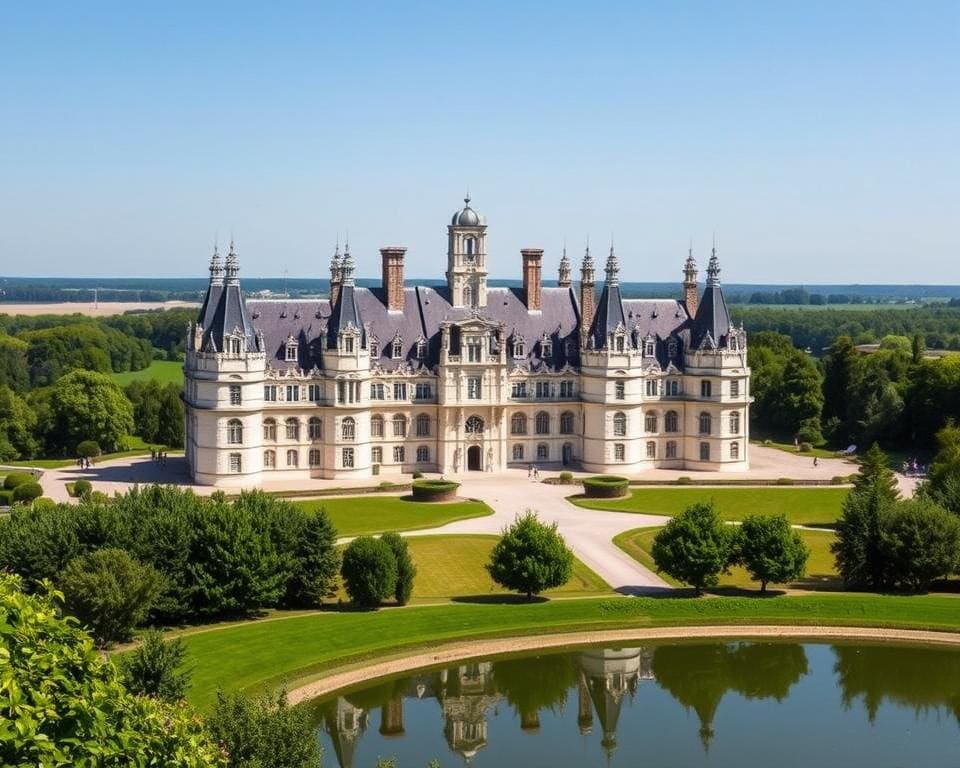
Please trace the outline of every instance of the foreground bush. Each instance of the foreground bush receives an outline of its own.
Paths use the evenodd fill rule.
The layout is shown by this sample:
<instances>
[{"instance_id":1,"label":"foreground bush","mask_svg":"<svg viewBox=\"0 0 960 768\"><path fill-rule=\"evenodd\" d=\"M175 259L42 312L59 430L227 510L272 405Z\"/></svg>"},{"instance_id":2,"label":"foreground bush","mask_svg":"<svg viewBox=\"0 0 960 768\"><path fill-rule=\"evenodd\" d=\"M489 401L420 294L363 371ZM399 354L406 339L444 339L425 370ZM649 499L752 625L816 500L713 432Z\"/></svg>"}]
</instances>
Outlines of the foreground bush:
<instances>
[{"instance_id":1,"label":"foreground bush","mask_svg":"<svg viewBox=\"0 0 960 768\"><path fill-rule=\"evenodd\" d=\"M93 490L92 484L89 480L83 479L79 479L73 483L73 496L81 498L86 498Z\"/></svg>"},{"instance_id":2,"label":"foreground bush","mask_svg":"<svg viewBox=\"0 0 960 768\"><path fill-rule=\"evenodd\" d=\"M380 539L390 548L394 555L397 569L397 578L393 596L399 605L405 605L409 600L413 590L414 580L417 571L409 552L408 544L405 538L394 532L383 533Z\"/></svg>"},{"instance_id":3,"label":"foreground bush","mask_svg":"<svg viewBox=\"0 0 960 768\"><path fill-rule=\"evenodd\" d=\"M616 476L603 475L586 478L582 481L586 497L591 498L614 498L626 496L629 490L629 482L627 478Z\"/></svg>"},{"instance_id":4,"label":"foreground bush","mask_svg":"<svg viewBox=\"0 0 960 768\"><path fill-rule=\"evenodd\" d=\"M799 532L793 529L785 515L749 515L736 530L733 546L735 561L744 567L754 580L760 582L762 594L766 592L768 583L784 583L801 578L804 574L809 551Z\"/></svg>"},{"instance_id":5,"label":"foreground bush","mask_svg":"<svg viewBox=\"0 0 960 768\"><path fill-rule=\"evenodd\" d=\"M28 503L40 498L43 494L43 490L39 483L35 482L27 482L16 486L12 492L12 502Z\"/></svg>"},{"instance_id":6,"label":"foreground bush","mask_svg":"<svg viewBox=\"0 0 960 768\"><path fill-rule=\"evenodd\" d=\"M360 536L348 544L343 554L341 570L345 588L352 602L360 607L371 608L379 606L384 600L393 595L397 587L397 564L395 555L389 545L382 540L369 536Z\"/></svg>"},{"instance_id":7,"label":"foreground bush","mask_svg":"<svg viewBox=\"0 0 960 768\"><path fill-rule=\"evenodd\" d=\"M702 594L704 588L714 586L718 583L719 575L727 569L732 559L733 530L724 524L711 503L699 503L691 506L670 520L654 539L651 552L657 568L677 580L693 587L697 595Z\"/></svg>"},{"instance_id":8,"label":"foreground bush","mask_svg":"<svg viewBox=\"0 0 960 768\"><path fill-rule=\"evenodd\" d=\"M534 512L528 510L524 515L518 516L510 527L504 530L502 537L493 548L487 568L493 580L507 589L525 594L529 598L548 589L562 586L567 583L572 575L574 556L557 530L557 524L547 525L541 522Z\"/></svg>"},{"instance_id":9,"label":"foreground bush","mask_svg":"<svg viewBox=\"0 0 960 768\"><path fill-rule=\"evenodd\" d=\"M911 591L926 591L933 581L955 572L960 564L960 520L931 501L923 499L898 501L882 515L879 534L880 555L886 564L886 587Z\"/></svg>"},{"instance_id":10,"label":"foreground bush","mask_svg":"<svg viewBox=\"0 0 960 768\"><path fill-rule=\"evenodd\" d=\"M189 684L190 671L185 668L186 646L182 638L177 638L167 641L159 631L148 631L144 637L142 642L135 650L120 657L119 665L125 686L132 693L148 696L170 702L177 702L184 698Z\"/></svg>"},{"instance_id":11,"label":"foreground bush","mask_svg":"<svg viewBox=\"0 0 960 768\"><path fill-rule=\"evenodd\" d=\"M435 479L416 479L412 485L412 493L414 500L426 502L435 502L448 501L454 499L460 484L450 481Z\"/></svg>"},{"instance_id":12,"label":"foreground bush","mask_svg":"<svg viewBox=\"0 0 960 768\"><path fill-rule=\"evenodd\" d=\"M71 620L60 618L55 593L45 590L34 596L24 595L19 578L0 574L0 625L6 629L0 635L0 653L4 660L0 693L0 723L5 735L0 740L0 764L8 766L181 766L185 768L213 768L226 765L224 754L203 728L200 720L184 705L175 706L130 694L121 683L118 670L99 656L90 637Z\"/></svg>"},{"instance_id":13,"label":"foreground bush","mask_svg":"<svg viewBox=\"0 0 960 768\"><path fill-rule=\"evenodd\" d=\"M7 475L4 479L3 485L5 489L11 491L20 485L28 483L34 483L35 479L32 474L24 472L14 472Z\"/></svg>"}]
</instances>

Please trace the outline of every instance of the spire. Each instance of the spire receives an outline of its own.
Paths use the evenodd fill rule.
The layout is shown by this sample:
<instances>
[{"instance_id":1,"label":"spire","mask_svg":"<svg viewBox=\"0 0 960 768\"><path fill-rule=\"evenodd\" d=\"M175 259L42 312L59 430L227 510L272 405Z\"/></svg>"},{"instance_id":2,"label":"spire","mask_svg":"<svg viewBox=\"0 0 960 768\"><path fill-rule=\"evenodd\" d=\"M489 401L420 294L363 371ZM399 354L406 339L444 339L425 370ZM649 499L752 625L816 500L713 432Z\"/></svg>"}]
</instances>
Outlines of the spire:
<instances>
[{"instance_id":1,"label":"spire","mask_svg":"<svg viewBox=\"0 0 960 768\"><path fill-rule=\"evenodd\" d=\"M209 266L210 278L210 285L223 285L223 268L220 257L217 244L215 243Z\"/></svg>"},{"instance_id":2,"label":"spire","mask_svg":"<svg viewBox=\"0 0 960 768\"><path fill-rule=\"evenodd\" d=\"M589 241L588 239L581 268L581 283L593 284L595 281L595 271L594 262L590 252Z\"/></svg>"},{"instance_id":3,"label":"spire","mask_svg":"<svg viewBox=\"0 0 960 768\"><path fill-rule=\"evenodd\" d=\"M331 259L330 266L331 274L332 278L336 273L338 273L341 266L339 235L338 235L336 240L335 251Z\"/></svg>"},{"instance_id":4,"label":"spire","mask_svg":"<svg viewBox=\"0 0 960 768\"><path fill-rule=\"evenodd\" d=\"M239 263L238 256L236 252L233 240L231 239L229 250L225 263L225 267L224 272L226 280L226 284L231 285L239 285Z\"/></svg>"},{"instance_id":5,"label":"spire","mask_svg":"<svg viewBox=\"0 0 960 768\"><path fill-rule=\"evenodd\" d=\"M564 245L558 271L558 285L561 287L569 287L571 284L571 266L569 258L568 258L566 246Z\"/></svg>"},{"instance_id":6,"label":"spire","mask_svg":"<svg viewBox=\"0 0 960 768\"><path fill-rule=\"evenodd\" d=\"M350 252L349 239L347 238L340 267L341 279L343 286L354 286L354 272L355 266L353 258Z\"/></svg>"},{"instance_id":7,"label":"spire","mask_svg":"<svg viewBox=\"0 0 960 768\"><path fill-rule=\"evenodd\" d=\"M606 278L606 284L610 286L619 286L619 263L616 256L613 243L611 242L610 249L605 268Z\"/></svg>"},{"instance_id":8,"label":"spire","mask_svg":"<svg viewBox=\"0 0 960 768\"><path fill-rule=\"evenodd\" d=\"M720 286L720 273L721 269L717 255L717 250L714 241L707 269L707 286Z\"/></svg>"}]
</instances>

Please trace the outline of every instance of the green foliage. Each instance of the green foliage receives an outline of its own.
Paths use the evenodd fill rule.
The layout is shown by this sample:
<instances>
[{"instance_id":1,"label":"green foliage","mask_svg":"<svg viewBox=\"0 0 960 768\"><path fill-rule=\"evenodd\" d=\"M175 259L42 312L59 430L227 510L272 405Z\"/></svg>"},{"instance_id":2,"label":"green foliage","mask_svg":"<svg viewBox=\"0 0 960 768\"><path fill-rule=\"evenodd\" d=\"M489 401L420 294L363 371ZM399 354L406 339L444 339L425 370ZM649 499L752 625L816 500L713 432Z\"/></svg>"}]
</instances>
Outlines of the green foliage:
<instances>
[{"instance_id":1,"label":"green foliage","mask_svg":"<svg viewBox=\"0 0 960 768\"><path fill-rule=\"evenodd\" d=\"M442 501L447 501L455 498L459 484L451 481L436 479L416 479L412 485L412 493L414 500L427 502Z\"/></svg>"},{"instance_id":2,"label":"green foliage","mask_svg":"<svg viewBox=\"0 0 960 768\"><path fill-rule=\"evenodd\" d=\"M412 593L417 570L410 555L407 541L396 532L386 532L380 538L392 551L396 560L397 574L396 585L394 591L394 598L399 605L406 605Z\"/></svg>"},{"instance_id":3,"label":"green foliage","mask_svg":"<svg viewBox=\"0 0 960 768\"><path fill-rule=\"evenodd\" d=\"M29 482L18 485L12 492L12 500L15 502L29 503L43 495L43 490L39 483L35 482Z\"/></svg>"},{"instance_id":4,"label":"green foliage","mask_svg":"<svg viewBox=\"0 0 960 768\"><path fill-rule=\"evenodd\" d=\"M6 568L21 576L31 588L43 580L51 580L57 577L70 560L81 554L82 549L77 533L73 511L66 504L50 510L28 506L14 506L5 524L0 525L0 560Z\"/></svg>"},{"instance_id":5,"label":"green foliage","mask_svg":"<svg viewBox=\"0 0 960 768\"><path fill-rule=\"evenodd\" d=\"M303 522L293 546L294 563L287 587L286 605L305 607L314 607L320 604L324 598L333 596L336 592L337 579L340 567L340 556L336 544L337 532L325 511L321 509L312 515L300 516Z\"/></svg>"},{"instance_id":6,"label":"green foliage","mask_svg":"<svg viewBox=\"0 0 960 768\"><path fill-rule=\"evenodd\" d=\"M88 497L93 490L92 484L89 480L83 479L79 479L73 483L73 494L75 497L84 498Z\"/></svg>"},{"instance_id":7,"label":"green foliage","mask_svg":"<svg viewBox=\"0 0 960 768\"><path fill-rule=\"evenodd\" d=\"M900 500L888 510L881 520L879 548L886 567L886 582L883 587L917 591L927 590L934 579L946 577L957 569L960 552L960 520L928 499Z\"/></svg>"},{"instance_id":8,"label":"green foliage","mask_svg":"<svg viewBox=\"0 0 960 768\"><path fill-rule=\"evenodd\" d=\"M854 480L854 491L875 491L892 501L898 497L897 482L896 477L889 464L889 458L875 442L859 459L859 473Z\"/></svg>"},{"instance_id":9,"label":"green foliage","mask_svg":"<svg viewBox=\"0 0 960 768\"><path fill-rule=\"evenodd\" d=\"M613 498L625 496L629 491L629 480L624 477L609 475L600 475L591 477L584 478L582 482L584 487L585 496L589 498Z\"/></svg>"},{"instance_id":10,"label":"green foliage","mask_svg":"<svg viewBox=\"0 0 960 768\"><path fill-rule=\"evenodd\" d=\"M571 485L574 481L574 477L572 473L568 471L564 471L559 474L558 479L559 484L564 485Z\"/></svg>"},{"instance_id":11,"label":"green foliage","mask_svg":"<svg viewBox=\"0 0 960 768\"><path fill-rule=\"evenodd\" d=\"M126 435L131 434L134 428L132 407L120 388L105 374L84 370L75 370L60 378L52 388L45 409L43 429L48 453L71 456L83 441L94 440L108 452L119 450Z\"/></svg>"},{"instance_id":12,"label":"green foliage","mask_svg":"<svg viewBox=\"0 0 960 768\"><path fill-rule=\"evenodd\" d=\"M789 336L766 332L751 337L748 352L749 363L752 370L751 387L755 402L751 410L751 417L761 429L791 437L803 430L809 442L818 443L821 439L819 424L823 403L821 375L813 361L799 349L795 348Z\"/></svg>"},{"instance_id":13,"label":"green foliage","mask_svg":"<svg viewBox=\"0 0 960 768\"><path fill-rule=\"evenodd\" d=\"M207 722L209 731L218 742L223 745L229 756L227 765L231 768L320 768L320 752L313 728L305 709L288 706L286 693L282 691L274 696L254 700L243 695L218 692L215 709Z\"/></svg>"},{"instance_id":14,"label":"green foliage","mask_svg":"<svg viewBox=\"0 0 960 768\"><path fill-rule=\"evenodd\" d=\"M354 604L364 608L374 608L393 595L397 587L398 572L396 558L390 546L382 540L367 536L361 536L349 543L344 551L341 572L347 593Z\"/></svg>"},{"instance_id":15,"label":"green foliage","mask_svg":"<svg viewBox=\"0 0 960 768\"><path fill-rule=\"evenodd\" d=\"M162 577L153 567L139 563L123 550L107 548L83 555L69 562L58 580L65 596L67 609L87 626L100 645L129 640L135 627L145 619L162 588Z\"/></svg>"},{"instance_id":16,"label":"green foliage","mask_svg":"<svg viewBox=\"0 0 960 768\"><path fill-rule=\"evenodd\" d=\"M78 457L91 459L101 455L101 450L99 444L94 440L84 440L77 444L75 453Z\"/></svg>"},{"instance_id":17,"label":"green foliage","mask_svg":"<svg viewBox=\"0 0 960 768\"><path fill-rule=\"evenodd\" d=\"M928 481L922 490L942 506L955 514L960 515L960 427L951 422L937 433L938 451L930 467Z\"/></svg>"},{"instance_id":18,"label":"green foliage","mask_svg":"<svg viewBox=\"0 0 960 768\"><path fill-rule=\"evenodd\" d=\"M494 581L507 589L525 594L529 598L548 589L562 586L568 582L572 574L574 556L557 530L557 523L549 525L541 522L533 511L529 511L517 516L513 524L504 530L502 536L492 550L487 569Z\"/></svg>"},{"instance_id":19,"label":"green foliage","mask_svg":"<svg viewBox=\"0 0 960 768\"><path fill-rule=\"evenodd\" d=\"M698 503L691 506L672 519L655 538L651 552L658 569L679 581L693 586L697 594L701 594L704 588L717 585L720 574L725 571L730 563L733 552L733 531L723 523L712 503Z\"/></svg>"},{"instance_id":20,"label":"green foliage","mask_svg":"<svg viewBox=\"0 0 960 768\"><path fill-rule=\"evenodd\" d=\"M183 447L183 427L184 419L182 402L180 398L182 387L177 384L163 384L155 379L133 381L123 389L132 405L137 432L146 442L175 447Z\"/></svg>"},{"instance_id":21,"label":"green foliage","mask_svg":"<svg viewBox=\"0 0 960 768\"><path fill-rule=\"evenodd\" d=\"M804 574L809 551L799 532L793 529L784 514L748 516L737 529L733 545L734 561L744 567L753 579L761 583L761 592L766 592L768 583L784 583L801 578Z\"/></svg>"},{"instance_id":22,"label":"green foliage","mask_svg":"<svg viewBox=\"0 0 960 768\"><path fill-rule=\"evenodd\" d=\"M28 344L22 340L9 335L5 332L0 331L0 388L8 388L18 393L23 393L29 388L30 378L27 357Z\"/></svg>"},{"instance_id":23,"label":"green foliage","mask_svg":"<svg viewBox=\"0 0 960 768\"><path fill-rule=\"evenodd\" d=\"M177 702L185 697L190 678L190 670L185 668L186 646L181 637L167 641L159 631L151 630L144 635L142 642L136 649L120 657L119 664L125 688L135 694L148 696L169 702Z\"/></svg>"},{"instance_id":24,"label":"green foliage","mask_svg":"<svg viewBox=\"0 0 960 768\"><path fill-rule=\"evenodd\" d=\"M8 490L13 490L20 485L36 482L35 476L27 472L13 472L5 476L3 484L4 488Z\"/></svg>"},{"instance_id":25,"label":"green foliage","mask_svg":"<svg viewBox=\"0 0 960 768\"><path fill-rule=\"evenodd\" d=\"M884 492L882 484L875 487L866 487L851 492L844 501L842 517L837 526L837 539L831 547L835 557L837 571L848 588L860 589L881 588L886 582L886 568L880 546L881 534L881 519L894 502L894 498Z\"/></svg>"},{"instance_id":26,"label":"green foliage","mask_svg":"<svg viewBox=\"0 0 960 768\"><path fill-rule=\"evenodd\" d=\"M4 489L0 489L0 506L9 506L12 502L12 491Z\"/></svg>"},{"instance_id":27,"label":"green foliage","mask_svg":"<svg viewBox=\"0 0 960 768\"><path fill-rule=\"evenodd\" d=\"M117 669L100 657L87 634L78 629L72 619L60 619L53 592L28 597L22 592L18 578L0 574L0 656L4 657L3 686L0 695L0 765L64 766L179 766L183 768L212 768L226 764L218 746L206 733L199 719L184 705L175 706L130 694L121 683Z\"/></svg>"},{"instance_id":28,"label":"green foliage","mask_svg":"<svg viewBox=\"0 0 960 768\"><path fill-rule=\"evenodd\" d=\"M10 461L34 457L39 446L35 436L37 417L30 405L12 389L5 385L0 385L0 461Z\"/></svg>"}]
</instances>

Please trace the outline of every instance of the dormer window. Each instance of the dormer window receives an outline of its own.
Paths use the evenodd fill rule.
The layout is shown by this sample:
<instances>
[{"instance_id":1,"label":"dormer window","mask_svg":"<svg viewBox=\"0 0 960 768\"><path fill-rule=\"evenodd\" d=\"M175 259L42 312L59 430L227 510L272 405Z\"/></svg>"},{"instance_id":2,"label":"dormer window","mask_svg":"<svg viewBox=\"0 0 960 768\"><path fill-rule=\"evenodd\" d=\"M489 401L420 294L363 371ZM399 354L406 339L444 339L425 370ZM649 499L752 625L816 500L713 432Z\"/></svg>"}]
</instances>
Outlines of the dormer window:
<instances>
[{"instance_id":1,"label":"dormer window","mask_svg":"<svg viewBox=\"0 0 960 768\"><path fill-rule=\"evenodd\" d=\"M354 339L352 335L345 337L344 342L344 351L347 353L354 353Z\"/></svg>"},{"instance_id":2,"label":"dormer window","mask_svg":"<svg viewBox=\"0 0 960 768\"><path fill-rule=\"evenodd\" d=\"M736 335L731 334L728 340L728 346L731 351L738 351L738 340Z\"/></svg>"},{"instance_id":3,"label":"dormer window","mask_svg":"<svg viewBox=\"0 0 960 768\"><path fill-rule=\"evenodd\" d=\"M615 351L621 353L625 351L625 338L623 333L617 333L614 338L614 347Z\"/></svg>"},{"instance_id":4,"label":"dormer window","mask_svg":"<svg viewBox=\"0 0 960 768\"><path fill-rule=\"evenodd\" d=\"M653 340L649 339L644 342L644 357L653 357L655 354L655 344Z\"/></svg>"},{"instance_id":5,"label":"dormer window","mask_svg":"<svg viewBox=\"0 0 960 768\"><path fill-rule=\"evenodd\" d=\"M378 341L372 340L370 343L370 357L373 359L379 358L380 354L379 345Z\"/></svg>"},{"instance_id":6,"label":"dormer window","mask_svg":"<svg viewBox=\"0 0 960 768\"><path fill-rule=\"evenodd\" d=\"M520 358L524 357L525 353L525 347L524 342L522 338L518 338L513 341L513 358Z\"/></svg>"},{"instance_id":7,"label":"dormer window","mask_svg":"<svg viewBox=\"0 0 960 768\"><path fill-rule=\"evenodd\" d=\"M403 356L403 349L402 340L399 336L394 338L391 345L391 359L401 359Z\"/></svg>"},{"instance_id":8,"label":"dormer window","mask_svg":"<svg viewBox=\"0 0 960 768\"><path fill-rule=\"evenodd\" d=\"M552 342L548 341L542 341L541 343L542 357L545 359L551 359L553 350Z\"/></svg>"},{"instance_id":9,"label":"dormer window","mask_svg":"<svg viewBox=\"0 0 960 768\"><path fill-rule=\"evenodd\" d=\"M567 358L573 357L575 352L575 346L573 341L568 339L564 343L564 353Z\"/></svg>"},{"instance_id":10,"label":"dormer window","mask_svg":"<svg viewBox=\"0 0 960 768\"><path fill-rule=\"evenodd\" d=\"M241 340L235 337L230 340L230 347L232 355L240 355L242 347L241 346Z\"/></svg>"},{"instance_id":11,"label":"dormer window","mask_svg":"<svg viewBox=\"0 0 960 768\"><path fill-rule=\"evenodd\" d=\"M298 347L297 342L291 338L287 340L285 348L285 360L289 362L296 362L298 358Z\"/></svg>"},{"instance_id":12,"label":"dormer window","mask_svg":"<svg viewBox=\"0 0 960 768\"><path fill-rule=\"evenodd\" d=\"M427 354L427 344L425 340L421 337L417 342L416 347L416 356L418 360L422 360L426 358Z\"/></svg>"}]
</instances>

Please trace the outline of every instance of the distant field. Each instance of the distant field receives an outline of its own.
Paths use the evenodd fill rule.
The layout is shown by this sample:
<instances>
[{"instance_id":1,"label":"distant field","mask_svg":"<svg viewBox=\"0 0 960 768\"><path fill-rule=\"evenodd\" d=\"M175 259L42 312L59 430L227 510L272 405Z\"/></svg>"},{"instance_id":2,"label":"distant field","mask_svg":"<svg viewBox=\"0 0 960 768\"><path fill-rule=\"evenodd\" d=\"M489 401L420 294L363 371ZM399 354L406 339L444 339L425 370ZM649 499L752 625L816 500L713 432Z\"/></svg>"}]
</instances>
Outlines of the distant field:
<instances>
[{"instance_id":1,"label":"distant field","mask_svg":"<svg viewBox=\"0 0 960 768\"><path fill-rule=\"evenodd\" d=\"M815 311L834 310L857 311L888 310L911 310L936 306L935 302L920 304L894 304L890 303L874 304L836 304L814 305L782 304L731 304L731 309L762 309L785 310Z\"/></svg>"},{"instance_id":2,"label":"distant field","mask_svg":"<svg viewBox=\"0 0 960 768\"><path fill-rule=\"evenodd\" d=\"M79 314L91 316L106 316L122 314L129 311L166 309L199 306L199 303L183 301L167 301L165 302L100 302L96 304L80 302L38 303L0 303L0 314L33 316L51 314L60 315Z\"/></svg>"},{"instance_id":3,"label":"distant field","mask_svg":"<svg viewBox=\"0 0 960 768\"><path fill-rule=\"evenodd\" d=\"M148 367L138 371L125 372L112 374L113 380L122 387L134 381L141 381L156 380L163 384L171 383L182 384L183 378L182 362L176 361L155 361Z\"/></svg>"}]
</instances>

